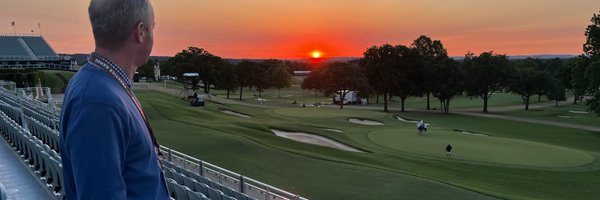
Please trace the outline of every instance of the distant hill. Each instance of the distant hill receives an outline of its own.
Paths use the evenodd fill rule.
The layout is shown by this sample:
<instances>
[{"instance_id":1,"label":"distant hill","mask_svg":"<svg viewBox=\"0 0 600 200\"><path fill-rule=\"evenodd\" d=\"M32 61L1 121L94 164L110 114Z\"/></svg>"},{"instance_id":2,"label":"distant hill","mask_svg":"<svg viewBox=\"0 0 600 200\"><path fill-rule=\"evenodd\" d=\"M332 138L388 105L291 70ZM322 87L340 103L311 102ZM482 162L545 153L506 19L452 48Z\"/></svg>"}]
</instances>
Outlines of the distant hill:
<instances>
[{"instance_id":1,"label":"distant hill","mask_svg":"<svg viewBox=\"0 0 600 200\"><path fill-rule=\"evenodd\" d=\"M89 57L89 54L59 54L62 56L69 56L74 59L76 60L77 64L82 65L87 62L87 58ZM150 59L153 60L164 61L169 59L171 57L165 56L150 56Z\"/></svg>"},{"instance_id":2,"label":"distant hill","mask_svg":"<svg viewBox=\"0 0 600 200\"><path fill-rule=\"evenodd\" d=\"M524 59L529 57L542 59L546 59L559 58L564 59L573 58L578 55L564 54L535 54L533 55L509 55L509 59L513 60ZM62 55L70 56L76 60L79 65L81 65L87 62L87 58L90 54L59 54ZM360 59L360 57L333 57L329 58L325 58L324 61L329 62L346 62L354 60ZM261 62L268 59L253 59L231 58L224 58L224 60L232 64L236 64L243 61L243 60L247 60L257 62ZM165 61L172 57L166 56L150 56L150 59L155 60L161 61ZM308 62L310 61L309 57L304 59L281 59L279 60L291 61L304 62ZM451 56L451 58L458 60L462 60L465 56Z\"/></svg>"},{"instance_id":3,"label":"distant hill","mask_svg":"<svg viewBox=\"0 0 600 200\"><path fill-rule=\"evenodd\" d=\"M564 59L573 58L577 56L578 55L564 54L535 54L531 55L508 55L509 59L513 60L517 60L524 59L531 57L531 58L544 59L550 59L557 58ZM456 60L461 60L465 57L463 56L452 56L451 58L455 59Z\"/></svg>"}]
</instances>

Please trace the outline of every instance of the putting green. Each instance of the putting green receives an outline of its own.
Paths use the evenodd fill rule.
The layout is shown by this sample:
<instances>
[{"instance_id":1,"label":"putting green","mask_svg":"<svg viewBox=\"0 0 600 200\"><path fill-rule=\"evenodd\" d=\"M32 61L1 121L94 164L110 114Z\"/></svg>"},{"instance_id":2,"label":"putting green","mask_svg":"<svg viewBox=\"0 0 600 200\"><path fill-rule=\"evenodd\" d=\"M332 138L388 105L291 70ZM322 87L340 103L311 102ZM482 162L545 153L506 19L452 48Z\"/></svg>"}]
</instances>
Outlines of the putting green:
<instances>
[{"instance_id":1,"label":"putting green","mask_svg":"<svg viewBox=\"0 0 600 200\"><path fill-rule=\"evenodd\" d=\"M571 167L584 165L595 160L594 156L586 152L574 149L541 143L522 140L476 135L470 135L451 131L439 130L431 130L430 134L422 136L416 133L416 130L405 128L400 129L376 131L369 133L369 139L379 145L395 150L422 155L445 158L445 148L447 144L452 144L453 147L451 159L455 159L488 163L512 165L536 167Z\"/></svg>"},{"instance_id":2,"label":"putting green","mask_svg":"<svg viewBox=\"0 0 600 200\"><path fill-rule=\"evenodd\" d=\"M386 113L372 111L368 110L346 109L333 108L321 107L307 107L303 108L301 107L299 108L283 108L275 109L273 112L277 114L290 117L311 118L325 118L348 117L375 118L382 118L386 116Z\"/></svg>"}]
</instances>

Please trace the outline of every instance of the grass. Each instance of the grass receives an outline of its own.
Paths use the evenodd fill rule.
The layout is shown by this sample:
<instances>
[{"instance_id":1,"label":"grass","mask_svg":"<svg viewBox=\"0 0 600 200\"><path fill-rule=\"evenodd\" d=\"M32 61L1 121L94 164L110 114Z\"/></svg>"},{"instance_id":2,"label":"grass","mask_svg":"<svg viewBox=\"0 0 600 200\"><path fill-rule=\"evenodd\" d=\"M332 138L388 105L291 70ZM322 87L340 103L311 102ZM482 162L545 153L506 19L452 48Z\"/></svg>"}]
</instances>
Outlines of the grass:
<instances>
[{"instance_id":1,"label":"grass","mask_svg":"<svg viewBox=\"0 0 600 200\"><path fill-rule=\"evenodd\" d=\"M223 105L208 103L206 107L190 107L184 102L164 93L142 90L137 90L137 94L155 130L158 140L163 144L204 160L312 199L440 199L482 199L495 197L513 199L598 199L600 172L600 134L592 132L502 120L427 113L384 113L367 110L324 108L302 108L275 100L266 103L279 108L261 108L236 105ZM318 134L364 150L371 153L353 153L279 138L270 132L270 128ZM393 119L395 114L414 119L424 119L432 124L429 135L421 137L417 135L415 125ZM384 122L384 126L367 126L349 123L348 117L357 117ZM455 154L449 159L444 157L443 149L448 142L455 144ZM255 118L244 118L223 114L222 108L250 115ZM482 133L489 136L472 136L454 132L453 129ZM322 128L340 129L342 133L327 131Z\"/></svg>"},{"instance_id":2,"label":"grass","mask_svg":"<svg viewBox=\"0 0 600 200\"><path fill-rule=\"evenodd\" d=\"M38 70L38 73L41 73L43 76L43 81L42 85L45 87L49 87L51 88L51 92L55 94L60 94L64 93L65 86L65 82L56 74L61 74L62 76L68 80L69 80L74 76L75 72L66 71L54 70Z\"/></svg>"},{"instance_id":3,"label":"grass","mask_svg":"<svg viewBox=\"0 0 600 200\"><path fill-rule=\"evenodd\" d=\"M587 111L587 106L579 104L577 105L569 104L567 105L563 105L556 107L548 107L540 109L532 109L528 111L524 110L520 110L502 113L500 114L511 116L532 118L541 119L552 121L561 122L584 125L593 126L600 126L600 118L592 113L582 113Z\"/></svg>"}]
</instances>

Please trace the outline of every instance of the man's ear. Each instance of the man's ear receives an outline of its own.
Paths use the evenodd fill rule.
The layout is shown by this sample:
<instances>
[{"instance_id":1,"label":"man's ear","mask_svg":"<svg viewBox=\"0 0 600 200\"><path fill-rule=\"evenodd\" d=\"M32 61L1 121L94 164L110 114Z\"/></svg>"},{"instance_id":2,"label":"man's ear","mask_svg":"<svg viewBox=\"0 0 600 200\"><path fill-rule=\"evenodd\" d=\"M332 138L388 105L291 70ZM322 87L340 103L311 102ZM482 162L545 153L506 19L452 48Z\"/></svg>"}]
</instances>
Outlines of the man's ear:
<instances>
[{"instance_id":1,"label":"man's ear","mask_svg":"<svg viewBox=\"0 0 600 200\"><path fill-rule=\"evenodd\" d=\"M142 43L144 41L144 37L146 33L145 31L146 27L146 25L141 22L137 24L134 31L134 36L137 42Z\"/></svg>"}]
</instances>

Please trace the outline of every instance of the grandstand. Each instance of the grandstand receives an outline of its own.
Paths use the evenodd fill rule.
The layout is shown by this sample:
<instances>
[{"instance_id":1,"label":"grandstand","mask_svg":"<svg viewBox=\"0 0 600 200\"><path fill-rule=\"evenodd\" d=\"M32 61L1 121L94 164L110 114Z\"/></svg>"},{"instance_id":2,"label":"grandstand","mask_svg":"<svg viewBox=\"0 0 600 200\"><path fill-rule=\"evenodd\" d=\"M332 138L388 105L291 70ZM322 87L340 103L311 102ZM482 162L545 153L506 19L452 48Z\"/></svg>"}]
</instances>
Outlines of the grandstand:
<instances>
[{"instance_id":1,"label":"grandstand","mask_svg":"<svg viewBox=\"0 0 600 200\"><path fill-rule=\"evenodd\" d=\"M0 87L0 134L22 161L29 170L47 191L47 195L52 199L64 199L62 168L58 145L59 135L58 125L60 109L51 104L40 102L25 93L28 88ZM161 145L161 150L165 153L165 157L160 160L164 170L171 199L198 200L217 199L230 200L307 200L299 196L217 166ZM1 85L14 85L3 81ZM0 140L0 146L6 144Z\"/></svg>"},{"instance_id":2,"label":"grandstand","mask_svg":"<svg viewBox=\"0 0 600 200\"><path fill-rule=\"evenodd\" d=\"M58 56L56 53L44 39L42 36L30 35L0 35L0 69L15 68L40 68L66 70L75 70L76 61L68 56Z\"/></svg>"}]
</instances>

